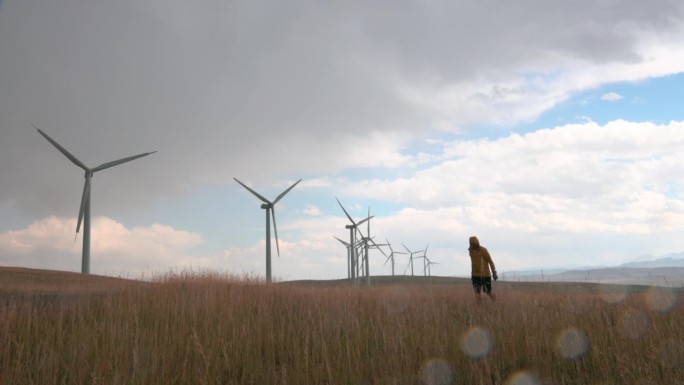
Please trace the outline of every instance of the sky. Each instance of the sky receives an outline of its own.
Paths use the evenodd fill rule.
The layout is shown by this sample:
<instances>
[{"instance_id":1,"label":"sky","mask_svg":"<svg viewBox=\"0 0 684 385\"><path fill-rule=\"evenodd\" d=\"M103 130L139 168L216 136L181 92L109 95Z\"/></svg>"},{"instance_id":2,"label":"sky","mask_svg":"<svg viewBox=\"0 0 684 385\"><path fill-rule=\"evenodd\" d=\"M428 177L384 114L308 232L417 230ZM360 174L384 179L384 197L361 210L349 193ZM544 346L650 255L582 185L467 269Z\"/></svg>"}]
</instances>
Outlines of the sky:
<instances>
[{"instance_id":1,"label":"sky","mask_svg":"<svg viewBox=\"0 0 684 385\"><path fill-rule=\"evenodd\" d=\"M607 266L684 251L684 2L668 0L501 1L497 0L363 1L165 1L0 0L0 265L81 271L81 234L75 234L84 174L31 127L35 124L89 167L151 150L158 153L95 173L92 184L91 273L136 278L181 271L215 271L256 278L265 276L265 217L259 200L232 179L237 178L271 200L299 179L303 180L276 205L280 255L273 257L273 277L278 280L347 278L346 248L334 238L349 239L348 222L335 197L357 222L371 214L371 232L377 243L390 243L395 251L427 249L434 276L469 276L468 237L475 234L489 250L500 273L522 269ZM391 265L378 250L370 250L370 270L373 275L391 275ZM407 255L396 255L395 273L406 274ZM424 274L419 261L415 274Z\"/></svg>"}]
</instances>

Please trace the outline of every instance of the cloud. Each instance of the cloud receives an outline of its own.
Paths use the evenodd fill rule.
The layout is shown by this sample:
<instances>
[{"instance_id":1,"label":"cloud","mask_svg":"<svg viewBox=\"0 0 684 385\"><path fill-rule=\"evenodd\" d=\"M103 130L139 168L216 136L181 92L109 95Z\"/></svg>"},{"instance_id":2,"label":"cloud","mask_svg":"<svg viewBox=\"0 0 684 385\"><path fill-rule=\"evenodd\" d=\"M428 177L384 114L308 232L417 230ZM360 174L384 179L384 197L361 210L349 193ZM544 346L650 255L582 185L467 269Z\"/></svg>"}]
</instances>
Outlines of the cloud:
<instances>
[{"instance_id":1,"label":"cloud","mask_svg":"<svg viewBox=\"0 0 684 385\"><path fill-rule=\"evenodd\" d=\"M437 131L463 132L473 125L490 124L511 126L532 119L575 93L611 82L636 80L683 71L684 53L681 30L682 4L663 0L644 5L639 1L622 2L619 6L586 0L572 5L556 2L543 5L528 0L504 5L494 2L419 2L396 8L395 3L337 2L313 5L299 1L285 7L267 2L152 2L122 1L85 7L74 0L37 7L28 1L3 4L0 27L0 90L1 139L0 144L1 202L11 200L18 210L36 219L49 215L72 215L80 193L80 172L29 128L35 122L88 165L146 151L159 150L155 156L96 175L93 187L103 216L113 216L116 210L144 207L160 197L183 195L203 186L230 183L231 175L254 175L254 182L291 178L293 174L333 175L354 168L380 167L401 168L414 161L402 149Z\"/></svg>"},{"instance_id":2,"label":"cloud","mask_svg":"<svg viewBox=\"0 0 684 385\"><path fill-rule=\"evenodd\" d=\"M192 249L204 243L200 235L174 229L169 226L154 224L148 227L137 227L129 229L114 220L104 217L93 218L91 233L91 272L98 274L117 275L123 273L134 276L141 273L162 272L171 268L200 268L210 266L210 258L193 255ZM0 264L9 265L75 271L80 271L82 242L80 236L78 240L74 240L76 220L54 217L49 217L33 223L23 229L0 233Z\"/></svg>"},{"instance_id":3,"label":"cloud","mask_svg":"<svg viewBox=\"0 0 684 385\"><path fill-rule=\"evenodd\" d=\"M320 209L317 206L313 205L308 205L304 208L303 212L307 215L316 216L316 215L320 215L321 213Z\"/></svg>"},{"instance_id":4,"label":"cloud","mask_svg":"<svg viewBox=\"0 0 684 385\"><path fill-rule=\"evenodd\" d=\"M345 187L346 193L359 197L390 200L417 208L462 207L467 214L463 219L486 228L502 228L526 232L559 231L581 232L650 233L684 227L684 214L681 196L672 196L672 187L680 185L684 172L678 165L684 160L680 150L684 144L684 122L672 122L666 125L614 121L603 125L591 122L541 130L523 135L515 134L493 140L454 141L444 147L444 161L419 171L409 178L369 180Z\"/></svg>"},{"instance_id":5,"label":"cloud","mask_svg":"<svg viewBox=\"0 0 684 385\"><path fill-rule=\"evenodd\" d=\"M606 101L617 101L623 99L623 96L617 93L613 92L608 92L610 93L606 93L601 96L601 100Z\"/></svg>"}]
</instances>

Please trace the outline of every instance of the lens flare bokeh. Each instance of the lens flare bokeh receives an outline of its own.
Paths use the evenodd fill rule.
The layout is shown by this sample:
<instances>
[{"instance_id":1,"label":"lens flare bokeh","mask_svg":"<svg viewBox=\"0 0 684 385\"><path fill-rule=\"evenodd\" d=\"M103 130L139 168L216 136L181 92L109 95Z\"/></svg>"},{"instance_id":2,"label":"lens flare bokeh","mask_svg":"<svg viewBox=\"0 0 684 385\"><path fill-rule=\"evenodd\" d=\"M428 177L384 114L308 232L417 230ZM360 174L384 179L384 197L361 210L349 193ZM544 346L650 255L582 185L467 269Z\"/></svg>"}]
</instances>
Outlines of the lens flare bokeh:
<instances>
[{"instance_id":1,"label":"lens flare bokeh","mask_svg":"<svg viewBox=\"0 0 684 385\"><path fill-rule=\"evenodd\" d=\"M466 355L472 359L481 359L489 355L493 348L493 338L489 332L479 327L473 327L464 333L461 339L461 349Z\"/></svg>"},{"instance_id":2,"label":"lens flare bokeh","mask_svg":"<svg viewBox=\"0 0 684 385\"><path fill-rule=\"evenodd\" d=\"M679 300L679 294L674 290L669 288L661 287L651 287L647 293L647 302L650 308L653 310L663 313L671 311L677 304Z\"/></svg>"},{"instance_id":3,"label":"lens flare bokeh","mask_svg":"<svg viewBox=\"0 0 684 385\"><path fill-rule=\"evenodd\" d=\"M541 385L541 381L534 374L527 371L518 371L513 374L506 380L505 385Z\"/></svg>"},{"instance_id":4,"label":"lens flare bokeh","mask_svg":"<svg viewBox=\"0 0 684 385\"><path fill-rule=\"evenodd\" d=\"M582 357L589 351L590 343L589 339L584 332L573 327L561 331L557 341L557 348L560 355L564 358L574 360Z\"/></svg>"},{"instance_id":5,"label":"lens flare bokeh","mask_svg":"<svg viewBox=\"0 0 684 385\"><path fill-rule=\"evenodd\" d=\"M453 383L453 373L450 365L444 359L429 359L421 366L421 383L424 385L449 385Z\"/></svg>"}]
</instances>

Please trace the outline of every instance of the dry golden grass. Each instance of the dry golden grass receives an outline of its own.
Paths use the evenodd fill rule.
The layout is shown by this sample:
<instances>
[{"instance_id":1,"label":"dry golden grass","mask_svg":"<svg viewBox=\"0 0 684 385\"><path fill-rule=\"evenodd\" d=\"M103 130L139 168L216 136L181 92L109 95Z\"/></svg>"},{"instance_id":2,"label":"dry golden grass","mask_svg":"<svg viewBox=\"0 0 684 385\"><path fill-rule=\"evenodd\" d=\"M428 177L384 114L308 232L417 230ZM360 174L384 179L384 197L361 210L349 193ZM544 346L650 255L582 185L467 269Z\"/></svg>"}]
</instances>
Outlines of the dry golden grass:
<instances>
[{"instance_id":1,"label":"dry golden grass","mask_svg":"<svg viewBox=\"0 0 684 385\"><path fill-rule=\"evenodd\" d=\"M497 301L477 301L464 280L431 281L438 284L395 284L381 279L371 288L326 283L268 284L254 279L225 277L209 273L162 277L150 285L135 285L109 292L75 296L6 296L0 303L0 384L506 384L683 384L684 376L684 306L678 303L679 292L642 290L627 295L615 287L607 294L590 285L496 285Z\"/></svg>"},{"instance_id":2,"label":"dry golden grass","mask_svg":"<svg viewBox=\"0 0 684 385\"><path fill-rule=\"evenodd\" d=\"M0 267L0 295L7 294L71 294L101 292L108 292L136 285L145 284L139 281L102 276L49 270L33 269L14 267Z\"/></svg>"}]
</instances>

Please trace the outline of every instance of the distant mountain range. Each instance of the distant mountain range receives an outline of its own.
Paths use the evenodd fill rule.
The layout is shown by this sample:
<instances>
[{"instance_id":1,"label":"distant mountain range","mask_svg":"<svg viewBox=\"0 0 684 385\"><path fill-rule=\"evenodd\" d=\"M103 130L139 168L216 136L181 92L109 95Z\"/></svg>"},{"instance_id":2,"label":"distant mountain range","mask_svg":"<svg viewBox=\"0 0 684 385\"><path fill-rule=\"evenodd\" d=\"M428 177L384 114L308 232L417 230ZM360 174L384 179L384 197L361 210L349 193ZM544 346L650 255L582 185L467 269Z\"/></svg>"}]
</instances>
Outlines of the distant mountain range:
<instances>
[{"instance_id":1,"label":"distant mountain range","mask_svg":"<svg viewBox=\"0 0 684 385\"><path fill-rule=\"evenodd\" d=\"M639 268L647 268L670 267L684 267L684 253L672 253L674 254L669 254L656 259L635 261L622 264L620 267Z\"/></svg>"},{"instance_id":2,"label":"distant mountain range","mask_svg":"<svg viewBox=\"0 0 684 385\"><path fill-rule=\"evenodd\" d=\"M613 267L578 267L571 269L541 269L501 272L501 279L508 281L535 281L558 282L581 282L604 283L632 285L644 285L674 287L684 287L684 253L673 253L653 259L646 259L650 257L641 257L636 261L626 263Z\"/></svg>"}]
</instances>

